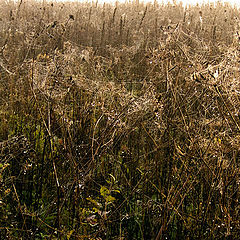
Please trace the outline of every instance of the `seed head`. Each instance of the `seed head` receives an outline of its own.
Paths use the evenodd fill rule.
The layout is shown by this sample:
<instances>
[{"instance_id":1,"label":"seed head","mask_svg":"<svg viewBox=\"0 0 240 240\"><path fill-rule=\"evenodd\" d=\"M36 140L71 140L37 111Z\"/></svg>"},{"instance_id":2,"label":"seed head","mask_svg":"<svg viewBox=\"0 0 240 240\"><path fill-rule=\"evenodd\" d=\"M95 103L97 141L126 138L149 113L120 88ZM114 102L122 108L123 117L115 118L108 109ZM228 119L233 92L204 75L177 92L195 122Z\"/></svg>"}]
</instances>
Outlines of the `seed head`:
<instances>
[{"instance_id":1,"label":"seed head","mask_svg":"<svg viewBox=\"0 0 240 240\"><path fill-rule=\"evenodd\" d=\"M73 15L69 15L69 19L70 19L74 20L74 16Z\"/></svg>"}]
</instances>

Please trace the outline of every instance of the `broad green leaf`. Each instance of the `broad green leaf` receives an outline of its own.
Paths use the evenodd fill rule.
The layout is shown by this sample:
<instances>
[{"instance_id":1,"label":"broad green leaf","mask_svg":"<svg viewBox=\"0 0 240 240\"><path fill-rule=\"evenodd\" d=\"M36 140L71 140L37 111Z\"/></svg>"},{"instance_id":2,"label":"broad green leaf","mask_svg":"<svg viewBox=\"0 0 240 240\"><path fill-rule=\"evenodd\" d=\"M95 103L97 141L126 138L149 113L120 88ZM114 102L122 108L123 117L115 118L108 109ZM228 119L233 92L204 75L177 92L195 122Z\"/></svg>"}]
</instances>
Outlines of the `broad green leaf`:
<instances>
[{"instance_id":1,"label":"broad green leaf","mask_svg":"<svg viewBox=\"0 0 240 240\"><path fill-rule=\"evenodd\" d=\"M105 186L102 186L100 190L100 193L104 198L111 193L110 192Z\"/></svg>"}]
</instances>

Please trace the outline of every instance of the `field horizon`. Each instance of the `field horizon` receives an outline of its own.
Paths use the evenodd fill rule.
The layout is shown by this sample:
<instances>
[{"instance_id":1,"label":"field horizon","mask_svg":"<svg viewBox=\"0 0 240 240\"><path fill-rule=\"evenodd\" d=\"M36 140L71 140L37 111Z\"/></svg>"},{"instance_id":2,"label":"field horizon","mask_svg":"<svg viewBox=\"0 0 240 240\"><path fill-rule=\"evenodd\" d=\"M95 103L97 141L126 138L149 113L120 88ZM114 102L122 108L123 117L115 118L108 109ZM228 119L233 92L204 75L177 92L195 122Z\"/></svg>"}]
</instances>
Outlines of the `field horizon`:
<instances>
[{"instance_id":1,"label":"field horizon","mask_svg":"<svg viewBox=\"0 0 240 240\"><path fill-rule=\"evenodd\" d=\"M221 3L219 4L225 5L223 4L229 5L233 7L240 7L240 4L238 0L181 0L158 0L160 1L152 0L139 0L139 3L150 4L154 4L154 2L158 2L156 3L161 4L167 5L168 4L178 5L180 4L184 6L184 7L189 6L189 7L198 5L209 4L213 4L215 5ZM121 3L133 3L137 1L135 0L100 0L96 1L86 0L55 0L53 1L45 1L48 2L77 2L81 3L88 2L88 3L97 2L100 4L109 3L113 5L117 4L116 3L116 2Z\"/></svg>"}]
</instances>

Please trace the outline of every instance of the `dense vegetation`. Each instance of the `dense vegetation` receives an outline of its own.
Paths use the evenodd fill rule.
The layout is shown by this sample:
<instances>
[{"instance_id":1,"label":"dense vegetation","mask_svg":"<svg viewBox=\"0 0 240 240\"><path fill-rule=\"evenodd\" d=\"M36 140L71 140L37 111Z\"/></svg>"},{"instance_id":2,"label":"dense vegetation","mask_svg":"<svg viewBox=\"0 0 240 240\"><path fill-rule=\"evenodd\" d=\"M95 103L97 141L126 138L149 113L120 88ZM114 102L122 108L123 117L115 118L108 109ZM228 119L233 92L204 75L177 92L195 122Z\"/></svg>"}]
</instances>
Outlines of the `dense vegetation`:
<instances>
[{"instance_id":1,"label":"dense vegetation","mask_svg":"<svg viewBox=\"0 0 240 240\"><path fill-rule=\"evenodd\" d=\"M27 1L14 2L0 0L0 11L0 239L146 239L240 239L240 82L239 78L240 28L239 10L228 5L204 5L185 8L181 5L142 4L138 2L114 5L93 3L54 3Z\"/></svg>"}]
</instances>

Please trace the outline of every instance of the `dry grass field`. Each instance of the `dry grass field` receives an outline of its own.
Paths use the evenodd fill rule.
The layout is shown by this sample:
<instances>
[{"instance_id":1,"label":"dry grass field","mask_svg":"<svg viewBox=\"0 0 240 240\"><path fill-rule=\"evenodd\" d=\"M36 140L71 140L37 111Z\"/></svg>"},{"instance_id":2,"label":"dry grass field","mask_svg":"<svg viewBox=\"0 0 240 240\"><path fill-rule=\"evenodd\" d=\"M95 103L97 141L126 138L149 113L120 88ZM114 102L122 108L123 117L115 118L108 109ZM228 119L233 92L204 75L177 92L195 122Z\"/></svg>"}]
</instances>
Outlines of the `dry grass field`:
<instances>
[{"instance_id":1,"label":"dry grass field","mask_svg":"<svg viewBox=\"0 0 240 240\"><path fill-rule=\"evenodd\" d=\"M108 4L67 2L61 3L20 0L16 2L0 0L0 240L27 239L107 240L214 239L240 239L240 43L240 13L238 9L219 3L215 6L210 4L185 8L181 5L144 4L137 2L112 5Z\"/></svg>"}]
</instances>

